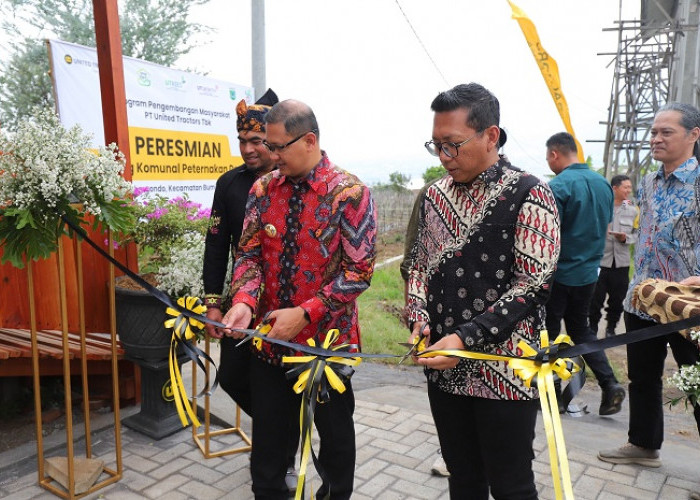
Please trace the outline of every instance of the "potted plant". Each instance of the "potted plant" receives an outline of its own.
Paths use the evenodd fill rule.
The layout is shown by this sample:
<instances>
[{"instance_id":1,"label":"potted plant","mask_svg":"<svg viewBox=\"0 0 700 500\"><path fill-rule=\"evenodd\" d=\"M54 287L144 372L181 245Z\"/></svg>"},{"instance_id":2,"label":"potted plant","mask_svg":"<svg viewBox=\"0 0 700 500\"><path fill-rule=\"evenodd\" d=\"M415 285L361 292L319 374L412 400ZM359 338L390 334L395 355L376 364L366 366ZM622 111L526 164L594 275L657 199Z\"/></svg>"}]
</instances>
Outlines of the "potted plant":
<instances>
[{"instance_id":1,"label":"potted plant","mask_svg":"<svg viewBox=\"0 0 700 500\"><path fill-rule=\"evenodd\" d=\"M127 230L133 226L133 209L125 202L131 191L131 184L122 178L125 162L115 144L94 147L89 136L84 134L78 125L66 130L55 113L48 109L37 109L26 119L21 121L15 133L0 133L0 244L3 249L2 263L8 262L21 269L25 264L25 258L35 260L46 258L56 251L59 237L70 232L62 216L78 226L85 226L91 217L93 228L101 225L118 232Z\"/></svg>"},{"instance_id":2,"label":"potted plant","mask_svg":"<svg viewBox=\"0 0 700 500\"><path fill-rule=\"evenodd\" d=\"M121 244L131 241L138 245L139 270L142 278L174 299L183 296L201 297L204 293L201 275L205 236L209 223L210 210L202 208L200 204L190 201L186 195L170 199L160 195L150 195L148 188L136 188L134 192L133 206L137 220ZM130 357L157 364L167 357L172 333L162 325L166 318L164 304L144 290L141 286L129 277L123 276L117 279L116 295L117 307L117 331L122 343Z\"/></svg>"},{"instance_id":3,"label":"potted plant","mask_svg":"<svg viewBox=\"0 0 700 500\"><path fill-rule=\"evenodd\" d=\"M170 296L172 300L184 296L202 297L203 293L202 268L205 238L209 223L210 211L191 201L185 195L170 199L159 195L151 195L147 189L135 189L132 206L136 214L136 222L121 243L129 241L137 244L141 277ZM163 325L167 318L165 305L128 276L117 277L116 298L117 332L128 357L141 366L142 403L140 412L124 420L124 424L155 439L160 439L183 428L174 404L168 361L172 332ZM185 356L179 356L179 363L185 362Z\"/></svg>"},{"instance_id":4,"label":"potted plant","mask_svg":"<svg viewBox=\"0 0 700 500\"><path fill-rule=\"evenodd\" d=\"M131 240L139 245L141 270L155 280L157 285L172 296L201 295L201 270L204 241L210 213L183 197L170 200L159 196L149 196L141 190L134 192L131 184L122 178L126 160L114 144L96 148L78 126L66 130L52 111L45 109L36 111L20 123L17 132L0 134L0 244L3 250L2 262L9 262L21 269L29 259L36 260L50 256L58 247L58 238L71 232L67 221L79 228L91 222L94 228L103 227L123 235L122 242ZM138 302L150 302L154 305L143 321L133 310L123 305L131 299L123 299L124 293L121 286L117 294L117 332L128 356L142 366L142 413L133 416L134 427L157 439L182 428L168 393L169 375L166 362L171 334L163 325L166 306L141 290ZM148 345L165 345L165 351L150 352ZM143 335L134 341L132 334L140 329ZM152 322L144 327L146 318Z\"/></svg>"}]
</instances>

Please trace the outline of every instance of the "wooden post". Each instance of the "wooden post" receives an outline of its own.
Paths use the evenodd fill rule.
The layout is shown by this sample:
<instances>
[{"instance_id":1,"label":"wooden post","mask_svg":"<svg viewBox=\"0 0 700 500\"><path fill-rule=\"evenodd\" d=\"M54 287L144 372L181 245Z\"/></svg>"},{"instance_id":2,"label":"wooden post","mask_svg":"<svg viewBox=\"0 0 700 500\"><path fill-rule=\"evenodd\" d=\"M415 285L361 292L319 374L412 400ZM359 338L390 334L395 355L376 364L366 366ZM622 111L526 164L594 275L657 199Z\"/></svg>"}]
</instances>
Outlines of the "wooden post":
<instances>
[{"instance_id":1,"label":"wooden post","mask_svg":"<svg viewBox=\"0 0 700 500\"><path fill-rule=\"evenodd\" d=\"M121 43L117 4L117 0L93 0L97 54L98 60L105 140L107 144L114 142L125 155L127 159L127 165L124 176L128 180L132 179L129 144L128 126Z\"/></svg>"},{"instance_id":2,"label":"wooden post","mask_svg":"<svg viewBox=\"0 0 700 500\"><path fill-rule=\"evenodd\" d=\"M106 144L116 143L126 158L126 164L124 176L127 180L132 181L132 168L130 160L130 149L122 53L117 0L93 0L96 42L96 48L98 60L105 140ZM126 251L126 266L138 272L137 250L135 245L129 245Z\"/></svg>"}]
</instances>

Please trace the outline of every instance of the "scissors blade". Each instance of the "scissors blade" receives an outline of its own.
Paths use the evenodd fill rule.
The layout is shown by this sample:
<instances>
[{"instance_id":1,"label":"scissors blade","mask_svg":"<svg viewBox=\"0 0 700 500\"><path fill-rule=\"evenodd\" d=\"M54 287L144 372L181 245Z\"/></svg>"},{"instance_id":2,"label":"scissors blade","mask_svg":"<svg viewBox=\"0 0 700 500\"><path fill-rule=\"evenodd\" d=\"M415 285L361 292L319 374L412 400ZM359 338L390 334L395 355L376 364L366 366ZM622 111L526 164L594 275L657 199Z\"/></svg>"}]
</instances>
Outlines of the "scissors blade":
<instances>
[{"instance_id":1,"label":"scissors blade","mask_svg":"<svg viewBox=\"0 0 700 500\"><path fill-rule=\"evenodd\" d=\"M236 348L242 345L252 339L254 337L251 335L249 335L243 339L238 343L236 344Z\"/></svg>"},{"instance_id":2,"label":"scissors blade","mask_svg":"<svg viewBox=\"0 0 700 500\"><path fill-rule=\"evenodd\" d=\"M426 337L426 331L429 325L426 323L421 330L419 336L415 339L414 343L398 343L404 346L410 347L409 351L402 357L398 364L400 365L410 356L416 352L421 343Z\"/></svg>"},{"instance_id":3,"label":"scissors blade","mask_svg":"<svg viewBox=\"0 0 700 500\"><path fill-rule=\"evenodd\" d=\"M416 349L418 344L413 344L409 350L401 359L398 364L399 365L400 365L410 356L414 353Z\"/></svg>"},{"instance_id":4,"label":"scissors blade","mask_svg":"<svg viewBox=\"0 0 700 500\"><path fill-rule=\"evenodd\" d=\"M270 323L269 317L271 312L267 312L269 313L266 313L261 322L255 329L256 331L260 330L261 327ZM239 342L235 347L238 347L249 341L253 338L253 335L248 335L248 336Z\"/></svg>"}]
</instances>

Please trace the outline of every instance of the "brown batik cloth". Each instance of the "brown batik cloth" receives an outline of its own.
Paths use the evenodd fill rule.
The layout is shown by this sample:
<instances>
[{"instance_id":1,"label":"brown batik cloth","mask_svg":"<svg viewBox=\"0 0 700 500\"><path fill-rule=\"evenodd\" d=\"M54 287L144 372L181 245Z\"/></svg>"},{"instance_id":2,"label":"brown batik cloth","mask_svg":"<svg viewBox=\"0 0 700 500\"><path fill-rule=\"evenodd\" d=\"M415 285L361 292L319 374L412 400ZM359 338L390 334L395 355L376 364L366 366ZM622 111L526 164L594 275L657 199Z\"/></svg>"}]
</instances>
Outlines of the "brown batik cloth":
<instances>
[{"instance_id":1,"label":"brown batik cloth","mask_svg":"<svg viewBox=\"0 0 700 500\"><path fill-rule=\"evenodd\" d=\"M631 303L632 307L650 316L658 323L668 323L700 315L700 286L683 285L679 283L656 279L646 279L635 287ZM679 332L689 339L689 330L684 330Z\"/></svg>"}]
</instances>

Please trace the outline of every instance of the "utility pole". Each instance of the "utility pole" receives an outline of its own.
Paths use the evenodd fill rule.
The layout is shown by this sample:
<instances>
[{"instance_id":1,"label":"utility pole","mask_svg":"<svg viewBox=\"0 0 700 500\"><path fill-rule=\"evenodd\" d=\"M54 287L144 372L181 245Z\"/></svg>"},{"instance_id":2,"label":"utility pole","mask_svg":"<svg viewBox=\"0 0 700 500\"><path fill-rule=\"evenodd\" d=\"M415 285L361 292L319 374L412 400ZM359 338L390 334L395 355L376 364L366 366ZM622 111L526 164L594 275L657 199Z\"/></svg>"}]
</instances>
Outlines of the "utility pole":
<instances>
[{"instance_id":1,"label":"utility pole","mask_svg":"<svg viewBox=\"0 0 700 500\"><path fill-rule=\"evenodd\" d=\"M265 17L264 0L251 0L252 56L252 81L255 92L255 96L256 100L263 95L267 89L266 82L266 65L265 42Z\"/></svg>"}]
</instances>

